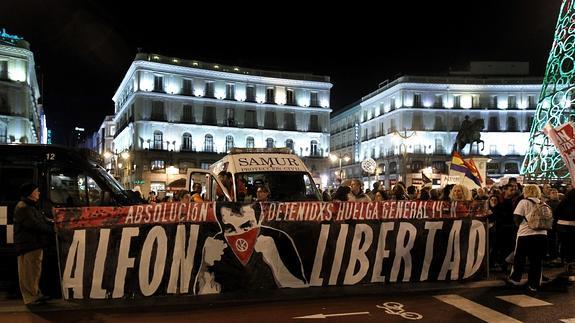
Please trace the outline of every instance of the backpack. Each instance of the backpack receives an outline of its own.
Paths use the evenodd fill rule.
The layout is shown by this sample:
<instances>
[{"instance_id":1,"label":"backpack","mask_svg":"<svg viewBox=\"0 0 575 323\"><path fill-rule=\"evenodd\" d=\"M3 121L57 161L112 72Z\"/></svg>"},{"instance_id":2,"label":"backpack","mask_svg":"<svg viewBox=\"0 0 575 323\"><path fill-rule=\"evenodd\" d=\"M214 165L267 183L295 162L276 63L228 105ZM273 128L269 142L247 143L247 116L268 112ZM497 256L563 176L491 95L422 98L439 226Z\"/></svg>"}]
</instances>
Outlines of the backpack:
<instances>
[{"instance_id":1,"label":"backpack","mask_svg":"<svg viewBox=\"0 0 575 323\"><path fill-rule=\"evenodd\" d=\"M544 202L537 203L530 199L526 199L535 205L525 219L527 223L528 227L534 230L551 230L553 225L553 216L552 211L549 205Z\"/></svg>"}]
</instances>

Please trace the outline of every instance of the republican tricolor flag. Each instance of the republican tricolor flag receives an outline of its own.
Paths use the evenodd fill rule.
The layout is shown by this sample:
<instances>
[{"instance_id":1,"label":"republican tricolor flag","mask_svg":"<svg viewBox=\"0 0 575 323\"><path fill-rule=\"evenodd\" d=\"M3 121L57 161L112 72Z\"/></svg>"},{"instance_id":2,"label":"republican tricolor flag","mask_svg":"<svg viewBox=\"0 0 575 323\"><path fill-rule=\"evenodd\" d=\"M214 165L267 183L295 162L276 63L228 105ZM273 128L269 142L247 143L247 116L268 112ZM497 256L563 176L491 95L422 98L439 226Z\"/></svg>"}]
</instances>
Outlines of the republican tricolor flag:
<instances>
[{"instance_id":1,"label":"republican tricolor flag","mask_svg":"<svg viewBox=\"0 0 575 323\"><path fill-rule=\"evenodd\" d=\"M454 151L452 154L452 159L449 174L450 172L450 176L458 175L461 179L460 183L469 187L474 188L474 186L481 187L482 179L480 174L473 160L469 159L465 160L458 152ZM471 185L466 185L468 183Z\"/></svg>"}]
</instances>

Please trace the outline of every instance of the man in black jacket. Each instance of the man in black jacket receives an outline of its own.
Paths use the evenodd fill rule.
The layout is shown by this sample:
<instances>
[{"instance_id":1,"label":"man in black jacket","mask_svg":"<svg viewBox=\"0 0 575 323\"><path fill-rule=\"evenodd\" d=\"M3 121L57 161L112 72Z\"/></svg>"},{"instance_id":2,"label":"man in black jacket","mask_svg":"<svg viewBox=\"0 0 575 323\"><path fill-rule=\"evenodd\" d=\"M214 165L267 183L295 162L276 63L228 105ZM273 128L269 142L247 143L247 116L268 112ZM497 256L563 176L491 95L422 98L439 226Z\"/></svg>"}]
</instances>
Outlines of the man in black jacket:
<instances>
[{"instance_id":1,"label":"man in black jacket","mask_svg":"<svg viewBox=\"0 0 575 323\"><path fill-rule=\"evenodd\" d=\"M18 262L19 284L25 305L41 304L46 301L46 297L42 296L39 288L39 284L42 268L42 261L45 236L54 233L53 226L37 209L36 205L40 197L40 193L37 186L28 182L22 186L20 190L21 201L16 205L14 215L14 237L16 248L18 252Z\"/></svg>"}]
</instances>

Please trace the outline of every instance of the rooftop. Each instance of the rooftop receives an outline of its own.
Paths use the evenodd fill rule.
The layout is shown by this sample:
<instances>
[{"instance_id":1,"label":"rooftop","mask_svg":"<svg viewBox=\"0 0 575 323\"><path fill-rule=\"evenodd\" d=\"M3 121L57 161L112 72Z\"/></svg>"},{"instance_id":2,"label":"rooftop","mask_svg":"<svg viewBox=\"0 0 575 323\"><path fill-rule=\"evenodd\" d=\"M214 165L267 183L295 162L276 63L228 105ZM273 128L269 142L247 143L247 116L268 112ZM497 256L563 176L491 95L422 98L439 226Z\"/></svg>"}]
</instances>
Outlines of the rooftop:
<instances>
[{"instance_id":1,"label":"rooftop","mask_svg":"<svg viewBox=\"0 0 575 323\"><path fill-rule=\"evenodd\" d=\"M23 38L16 35L12 35L6 32L6 31L3 27L0 32L0 45L6 45L23 48L29 50L30 46L28 42L23 39Z\"/></svg>"},{"instance_id":2,"label":"rooftop","mask_svg":"<svg viewBox=\"0 0 575 323\"><path fill-rule=\"evenodd\" d=\"M183 59L150 53L137 53L135 60L143 60L147 61L180 66L200 69L247 75L266 77L277 78L300 80L320 82L330 82L330 77L310 74L296 73L281 72L246 68L237 66L232 66L215 63L211 63L194 60Z\"/></svg>"},{"instance_id":3,"label":"rooftop","mask_svg":"<svg viewBox=\"0 0 575 323\"><path fill-rule=\"evenodd\" d=\"M402 83L417 83L440 84L457 84L480 85L539 85L543 82L541 77L519 76L483 76L476 75L454 76L414 76L404 75L390 82L383 81L378 89L362 97L362 102L377 95L392 87Z\"/></svg>"}]
</instances>

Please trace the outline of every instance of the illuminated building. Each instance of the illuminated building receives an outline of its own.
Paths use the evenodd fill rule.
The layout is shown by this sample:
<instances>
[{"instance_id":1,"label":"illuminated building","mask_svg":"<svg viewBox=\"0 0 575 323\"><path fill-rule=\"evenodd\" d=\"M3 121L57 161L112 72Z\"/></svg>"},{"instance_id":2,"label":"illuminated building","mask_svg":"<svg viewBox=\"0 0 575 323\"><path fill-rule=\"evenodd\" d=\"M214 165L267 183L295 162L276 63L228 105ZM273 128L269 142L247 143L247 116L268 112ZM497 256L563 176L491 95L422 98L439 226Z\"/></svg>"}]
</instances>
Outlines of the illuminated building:
<instances>
[{"instance_id":1,"label":"illuminated building","mask_svg":"<svg viewBox=\"0 0 575 323\"><path fill-rule=\"evenodd\" d=\"M465 115L472 119L484 119L481 138L484 142L484 149L478 151L477 144L473 144L470 151L474 155L488 156L491 160L486 164L488 175L493 178L519 173L521 164L528 147L529 133L541 86L541 78L528 77L529 63L473 62L469 71L452 73L447 76L402 76L391 82L383 82L379 88L331 117L331 150L333 154L352 157L349 162L343 164L343 178L361 178L370 186L376 174L367 174L361 170L360 162L372 157L377 163L378 179L384 181L388 188L401 178L408 185L421 183L423 171L433 178L435 183L448 172L447 166L455 139ZM339 175L337 165L332 164L330 172L332 182ZM469 144L464 150L465 156L470 153Z\"/></svg>"},{"instance_id":2,"label":"illuminated building","mask_svg":"<svg viewBox=\"0 0 575 323\"><path fill-rule=\"evenodd\" d=\"M40 93L35 71L34 55L30 50L29 43L18 36L8 34L3 28L0 32L0 143L47 143L47 131L45 118L42 107L39 103Z\"/></svg>"},{"instance_id":3,"label":"illuminated building","mask_svg":"<svg viewBox=\"0 0 575 323\"><path fill-rule=\"evenodd\" d=\"M127 151L131 153L128 186L141 185L144 195L150 190L176 190L184 187L180 185L168 187L170 183L183 179L187 168L206 168L233 147L261 148L270 147L290 147L313 169L324 167L329 148L330 83L329 77L312 75L258 70L169 57L154 54L138 53L112 99L115 103L113 153Z\"/></svg>"}]
</instances>

